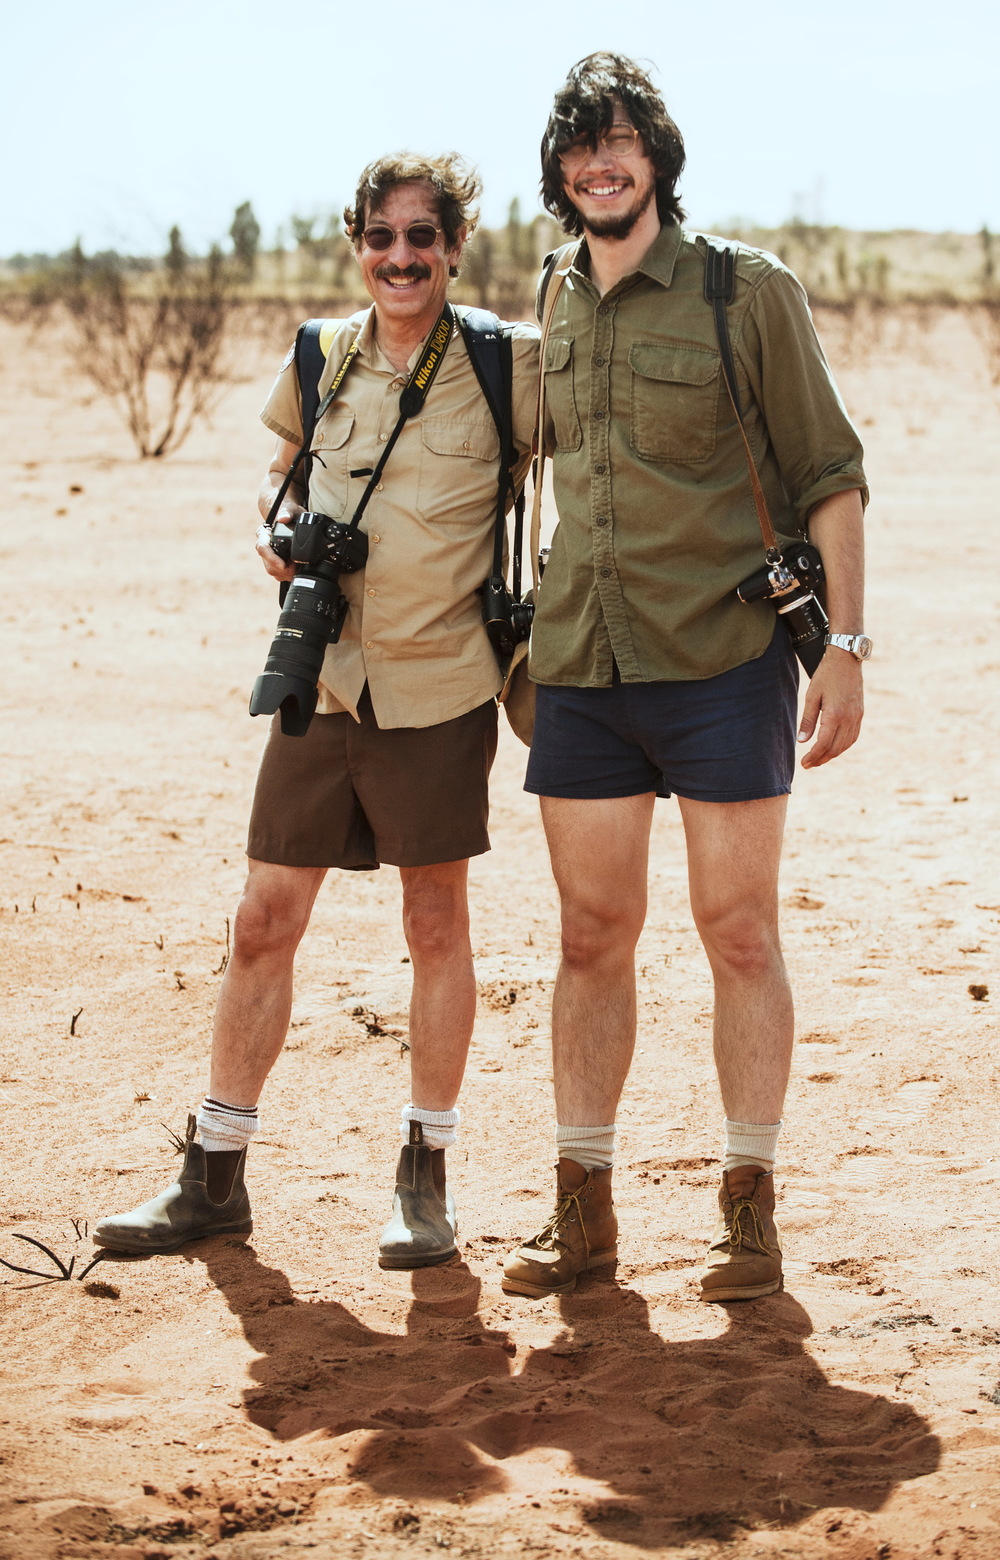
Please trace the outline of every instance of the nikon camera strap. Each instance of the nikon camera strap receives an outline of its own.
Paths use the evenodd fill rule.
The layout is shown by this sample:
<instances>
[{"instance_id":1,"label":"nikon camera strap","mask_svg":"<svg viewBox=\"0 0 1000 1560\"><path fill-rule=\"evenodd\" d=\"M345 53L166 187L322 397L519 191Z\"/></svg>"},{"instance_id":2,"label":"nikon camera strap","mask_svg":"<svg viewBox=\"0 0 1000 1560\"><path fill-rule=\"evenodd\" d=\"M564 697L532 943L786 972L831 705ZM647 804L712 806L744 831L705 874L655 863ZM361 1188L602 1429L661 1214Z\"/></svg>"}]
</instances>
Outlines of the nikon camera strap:
<instances>
[{"instance_id":1,"label":"nikon camera strap","mask_svg":"<svg viewBox=\"0 0 1000 1560\"><path fill-rule=\"evenodd\" d=\"M353 472L351 476L366 476L370 479L349 523L349 529L356 529L377 486L389 456L407 420L420 412L455 329L455 314L450 304L446 304L444 311L425 345L421 358L400 395L398 420L387 441L375 468L363 468ZM315 427L331 405L358 353L360 342L360 332L355 338L324 396L317 406L311 422L306 421L306 404L303 396L303 426L305 437L279 488L265 522L268 527L273 526L282 503L301 464L309 452Z\"/></svg>"}]
</instances>

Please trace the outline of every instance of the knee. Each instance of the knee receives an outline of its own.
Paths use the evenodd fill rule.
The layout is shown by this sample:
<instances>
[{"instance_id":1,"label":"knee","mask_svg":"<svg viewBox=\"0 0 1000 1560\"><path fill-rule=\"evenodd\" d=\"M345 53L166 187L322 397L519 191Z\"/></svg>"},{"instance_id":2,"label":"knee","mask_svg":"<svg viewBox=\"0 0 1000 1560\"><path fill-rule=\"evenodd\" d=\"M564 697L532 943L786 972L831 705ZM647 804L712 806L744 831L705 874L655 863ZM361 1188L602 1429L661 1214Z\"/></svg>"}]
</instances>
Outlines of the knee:
<instances>
[{"instance_id":1,"label":"knee","mask_svg":"<svg viewBox=\"0 0 1000 1560\"><path fill-rule=\"evenodd\" d=\"M283 955L293 956L305 928L299 907L291 904L282 895L266 891L249 882L236 911L233 939L234 958L250 960Z\"/></svg>"},{"instance_id":2,"label":"knee","mask_svg":"<svg viewBox=\"0 0 1000 1560\"><path fill-rule=\"evenodd\" d=\"M563 965L571 970L584 971L606 962L632 958L644 922L644 907L605 904L564 906L562 919L561 950Z\"/></svg>"},{"instance_id":3,"label":"knee","mask_svg":"<svg viewBox=\"0 0 1000 1560\"><path fill-rule=\"evenodd\" d=\"M467 900L464 892L454 892L448 887L431 887L405 894L403 908L404 934L413 960L439 961L452 955L458 949L465 949L468 943L469 923Z\"/></svg>"},{"instance_id":4,"label":"knee","mask_svg":"<svg viewBox=\"0 0 1000 1560\"><path fill-rule=\"evenodd\" d=\"M770 918L758 917L741 910L728 910L700 915L698 928L712 967L717 973L724 972L740 980L753 980L773 970L781 961L780 945L776 926Z\"/></svg>"}]
</instances>

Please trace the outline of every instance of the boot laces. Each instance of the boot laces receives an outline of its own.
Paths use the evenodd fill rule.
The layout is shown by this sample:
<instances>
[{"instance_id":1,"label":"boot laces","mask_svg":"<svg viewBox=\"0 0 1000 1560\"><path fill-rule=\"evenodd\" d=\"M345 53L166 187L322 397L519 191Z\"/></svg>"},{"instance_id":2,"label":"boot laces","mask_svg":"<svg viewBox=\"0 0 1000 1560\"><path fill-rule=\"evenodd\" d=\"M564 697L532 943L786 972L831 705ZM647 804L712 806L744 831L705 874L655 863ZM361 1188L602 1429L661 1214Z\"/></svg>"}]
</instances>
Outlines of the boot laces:
<instances>
[{"instance_id":1,"label":"boot laces","mask_svg":"<svg viewBox=\"0 0 1000 1560\"><path fill-rule=\"evenodd\" d=\"M552 1214L533 1243L537 1248L554 1250L558 1247L566 1247L566 1242L560 1238L558 1232L561 1225L567 1220L571 1207L575 1206L578 1220L586 1249L587 1257L591 1253L582 1209L580 1205L580 1193L585 1188L581 1187L577 1192L560 1190L556 1206Z\"/></svg>"},{"instance_id":2,"label":"boot laces","mask_svg":"<svg viewBox=\"0 0 1000 1560\"><path fill-rule=\"evenodd\" d=\"M730 1228L728 1232L728 1241L731 1246L737 1249L744 1245L751 1246L756 1245L765 1252L771 1252L763 1227L758 1208L751 1199L741 1198L734 1202L732 1209L732 1216ZM740 1219L744 1212L749 1212L750 1229L745 1229Z\"/></svg>"}]
</instances>

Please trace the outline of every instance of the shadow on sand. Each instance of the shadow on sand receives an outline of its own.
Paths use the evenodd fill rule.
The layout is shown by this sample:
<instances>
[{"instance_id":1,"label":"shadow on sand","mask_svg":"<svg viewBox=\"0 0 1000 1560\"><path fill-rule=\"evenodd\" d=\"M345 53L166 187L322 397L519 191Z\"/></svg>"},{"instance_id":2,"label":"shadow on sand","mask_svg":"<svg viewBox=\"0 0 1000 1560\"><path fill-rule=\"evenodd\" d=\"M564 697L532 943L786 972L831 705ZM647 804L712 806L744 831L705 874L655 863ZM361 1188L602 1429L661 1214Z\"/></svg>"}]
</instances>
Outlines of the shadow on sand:
<instances>
[{"instance_id":1,"label":"shadow on sand","mask_svg":"<svg viewBox=\"0 0 1000 1560\"><path fill-rule=\"evenodd\" d=\"M534 1450L564 1449L578 1474L602 1483L608 1493L580 1511L593 1531L622 1542L665 1541L680 1530L723 1538L748 1522L794 1525L824 1506L876 1511L899 1482L932 1472L939 1463L939 1444L922 1417L902 1402L833 1385L802 1346L812 1329L806 1311L788 1294L717 1310L720 1332L714 1338L667 1342L651 1329L645 1299L609 1278L591 1281L561 1302L563 1332L551 1348L521 1351L506 1332L486 1329L477 1315L480 1282L461 1261L411 1275L414 1295L403 1336L371 1330L338 1301L297 1301L284 1272L264 1265L253 1250L212 1241L189 1259L203 1262L259 1357L251 1368L258 1384L243 1393L247 1416L281 1442L319 1431L328 1438L354 1433L346 1475L382 1496L475 1500L508 1487L503 1460Z\"/></svg>"}]
</instances>

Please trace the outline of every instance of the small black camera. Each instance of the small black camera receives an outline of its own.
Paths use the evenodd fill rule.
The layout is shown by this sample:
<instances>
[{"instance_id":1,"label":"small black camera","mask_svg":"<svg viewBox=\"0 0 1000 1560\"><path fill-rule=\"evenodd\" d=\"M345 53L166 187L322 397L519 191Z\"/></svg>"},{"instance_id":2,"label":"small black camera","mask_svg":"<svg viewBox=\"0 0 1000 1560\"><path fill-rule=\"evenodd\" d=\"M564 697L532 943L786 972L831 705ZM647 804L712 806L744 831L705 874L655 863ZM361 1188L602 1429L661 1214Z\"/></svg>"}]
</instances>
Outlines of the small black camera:
<instances>
[{"instance_id":1,"label":"small black camera","mask_svg":"<svg viewBox=\"0 0 1000 1560\"><path fill-rule=\"evenodd\" d=\"M500 661L509 660L517 644L529 637L534 610L532 602L516 601L502 576L489 576L481 588L483 622L495 653Z\"/></svg>"},{"instance_id":2,"label":"small black camera","mask_svg":"<svg viewBox=\"0 0 1000 1560\"><path fill-rule=\"evenodd\" d=\"M828 618L818 594L824 590L825 576L821 555L811 543L801 542L773 562L769 562L738 585L736 592L740 600L747 604L764 600L771 601L789 633L795 653L809 676L814 674L825 652Z\"/></svg>"},{"instance_id":3,"label":"small black camera","mask_svg":"<svg viewBox=\"0 0 1000 1560\"><path fill-rule=\"evenodd\" d=\"M368 536L358 529L318 513L303 510L293 524L275 523L270 536L271 549L295 568L295 576L281 596L282 609L263 672L256 680L249 705L251 715L281 713L281 730L286 735L305 735L316 709L319 677L327 645L339 640L348 609L348 601L338 586L339 575L363 569L368 557Z\"/></svg>"}]
</instances>

